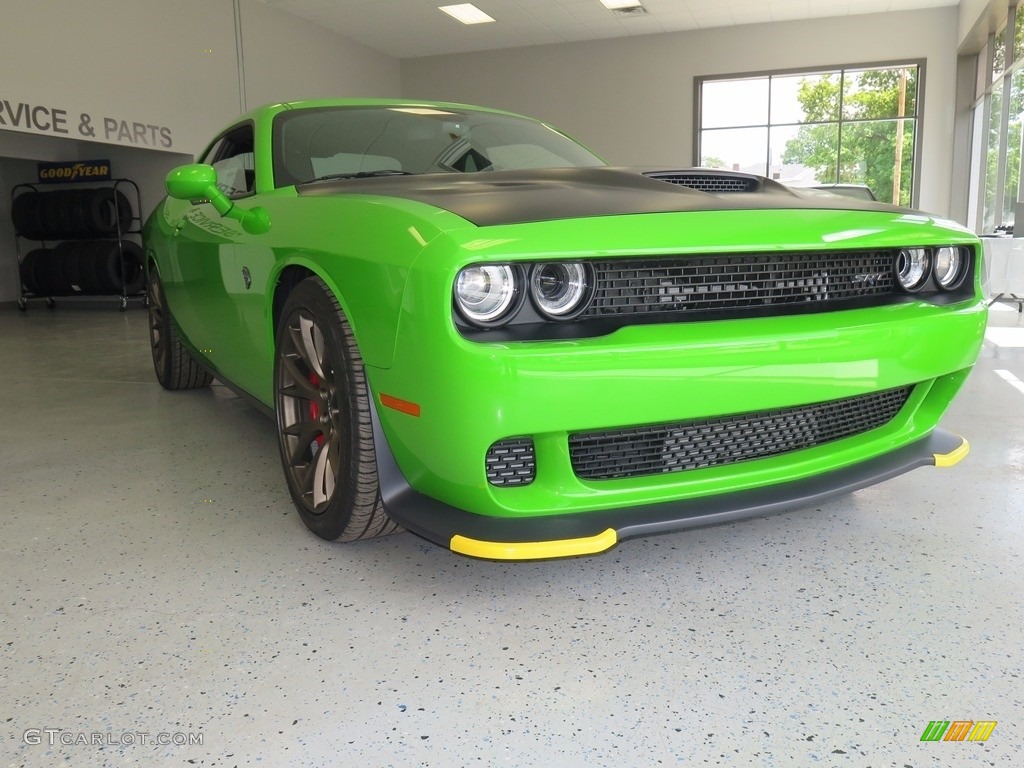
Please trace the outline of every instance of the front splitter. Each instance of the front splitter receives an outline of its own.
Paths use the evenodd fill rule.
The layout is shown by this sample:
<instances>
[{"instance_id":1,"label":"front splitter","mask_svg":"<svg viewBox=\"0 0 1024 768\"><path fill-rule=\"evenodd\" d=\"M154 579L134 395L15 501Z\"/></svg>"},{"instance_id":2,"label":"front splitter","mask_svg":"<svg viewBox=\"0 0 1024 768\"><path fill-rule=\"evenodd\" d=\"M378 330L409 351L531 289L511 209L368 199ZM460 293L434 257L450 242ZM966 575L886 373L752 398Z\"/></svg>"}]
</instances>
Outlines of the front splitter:
<instances>
[{"instance_id":1,"label":"front splitter","mask_svg":"<svg viewBox=\"0 0 1024 768\"><path fill-rule=\"evenodd\" d=\"M970 447L964 438L940 429L909 445L858 464L800 480L709 497L578 513L509 518L484 516L458 509L417 492L406 481L391 454L374 410L373 417L378 475L382 499L389 516L402 527L432 542L468 556L496 560L537 560L597 554L613 547L620 541L770 515L815 504L862 489L924 466L951 466L965 457Z\"/></svg>"}]
</instances>

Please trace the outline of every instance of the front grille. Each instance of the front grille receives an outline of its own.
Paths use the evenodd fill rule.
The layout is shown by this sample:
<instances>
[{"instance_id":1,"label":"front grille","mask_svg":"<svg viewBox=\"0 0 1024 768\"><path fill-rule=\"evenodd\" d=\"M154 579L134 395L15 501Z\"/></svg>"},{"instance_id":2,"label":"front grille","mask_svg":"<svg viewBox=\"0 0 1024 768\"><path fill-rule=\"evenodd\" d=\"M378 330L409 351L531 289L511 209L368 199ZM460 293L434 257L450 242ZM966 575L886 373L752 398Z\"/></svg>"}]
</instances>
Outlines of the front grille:
<instances>
[{"instance_id":1,"label":"front grille","mask_svg":"<svg viewBox=\"0 0 1024 768\"><path fill-rule=\"evenodd\" d=\"M652 172L645 175L651 178L713 194L722 193L732 193L755 192L761 188L761 181L755 177L707 173L665 172Z\"/></svg>"},{"instance_id":2,"label":"front grille","mask_svg":"<svg viewBox=\"0 0 1024 768\"><path fill-rule=\"evenodd\" d=\"M491 445L485 457L485 466L488 483L497 486L515 486L528 485L534 481L536 469L533 439L525 438L512 438L499 441Z\"/></svg>"},{"instance_id":3,"label":"front grille","mask_svg":"<svg viewBox=\"0 0 1024 768\"><path fill-rule=\"evenodd\" d=\"M570 457L575 474L582 479L593 480L633 477L683 471L731 464L788 453L863 433L884 425L894 418L911 394L910 386L855 397L810 405L721 417L608 431L572 434L569 438Z\"/></svg>"},{"instance_id":4,"label":"front grille","mask_svg":"<svg viewBox=\"0 0 1024 768\"><path fill-rule=\"evenodd\" d=\"M787 305L791 309L808 308L818 311L833 310L838 303L869 299L883 300L896 292L893 274L894 252L886 250L854 251L678 257L651 259L626 259L594 262L596 285L594 300L583 316L592 318L621 314L743 311L768 307L779 309Z\"/></svg>"}]
</instances>

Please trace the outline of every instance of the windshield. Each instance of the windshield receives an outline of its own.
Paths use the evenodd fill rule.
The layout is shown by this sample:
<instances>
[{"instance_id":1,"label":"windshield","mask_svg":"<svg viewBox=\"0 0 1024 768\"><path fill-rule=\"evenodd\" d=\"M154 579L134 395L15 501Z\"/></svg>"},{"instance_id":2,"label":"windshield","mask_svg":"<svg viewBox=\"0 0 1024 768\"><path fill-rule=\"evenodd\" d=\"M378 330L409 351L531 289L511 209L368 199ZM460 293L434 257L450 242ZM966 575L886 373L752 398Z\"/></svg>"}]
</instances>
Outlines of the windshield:
<instances>
[{"instance_id":1,"label":"windshield","mask_svg":"<svg viewBox=\"0 0 1024 768\"><path fill-rule=\"evenodd\" d=\"M532 120L502 114L423 107L340 107L299 110L281 113L275 117L273 142L275 183L278 187L330 177L399 173L476 172L543 168L603 166L604 162L584 148L549 127Z\"/></svg>"}]
</instances>

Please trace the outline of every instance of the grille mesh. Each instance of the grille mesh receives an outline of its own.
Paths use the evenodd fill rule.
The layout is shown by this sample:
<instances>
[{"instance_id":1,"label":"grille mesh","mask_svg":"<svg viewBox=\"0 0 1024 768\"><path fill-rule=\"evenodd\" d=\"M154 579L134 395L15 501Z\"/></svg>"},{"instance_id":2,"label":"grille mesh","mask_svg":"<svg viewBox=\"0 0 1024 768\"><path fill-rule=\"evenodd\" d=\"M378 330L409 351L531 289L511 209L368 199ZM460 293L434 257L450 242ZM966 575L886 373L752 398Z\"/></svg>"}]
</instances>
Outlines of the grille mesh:
<instances>
[{"instance_id":1,"label":"grille mesh","mask_svg":"<svg viewBox=\"0 0 1024 768\"><path fill-rule=\"evenodd\" d=\"M784 305L808 305L819 311L826 311L839 302L867 298L882 298L896 293L893 275L893 253L885 250L680 257L653 259L628 259L595 262L596 280L595 297L584 317L660 312L728 311Z\"/></svg>"},{"instance_id":2,"label":"grille mesh","mask_svg":"<svg viewBox=\"0 0 1024 768\"><path fill-rule=\"evenodd\" d=\"M911 394L910 386L855 397L804 406L721 417L608 431L572 434L569 438L570 458L575 474L582 479L613 479L675 472L730 464L788 453L863 433L884 425L894 418Z\"/></svg>"},{"instance_id":3,"label":"grille mesh","mask_svg":"<svg viewBox=\"0 0 1024 768\"><path fill-rule=\"evenodd\" d=\"M760 182L757 178L721 174L657 172L644 174L651 178L709 193L731 193L754 192L760 190Z\"/></svg>"},{"instance_id":4,"label":"grille mesh","mask_svg":"<svg viewBox=\"0 0 1024 768\"><path fill-rule=\"evenodd\" d=\"M485 465L488 482L496 486L516 486L527 485L533 482L536 470L534 444L530 438L512 438L495 442L489 449L485 458Z\"/></svg>"}]
</instances>

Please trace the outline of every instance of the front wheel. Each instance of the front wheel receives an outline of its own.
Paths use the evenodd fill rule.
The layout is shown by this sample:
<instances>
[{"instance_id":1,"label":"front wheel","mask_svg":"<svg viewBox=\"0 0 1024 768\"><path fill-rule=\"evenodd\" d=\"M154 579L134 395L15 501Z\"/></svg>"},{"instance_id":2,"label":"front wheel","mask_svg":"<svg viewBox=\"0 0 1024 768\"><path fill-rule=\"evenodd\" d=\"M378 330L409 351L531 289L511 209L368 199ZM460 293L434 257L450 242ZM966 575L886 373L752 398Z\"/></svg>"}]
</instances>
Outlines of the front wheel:
<instances>
[{"instance_id":1,"label":"front wheel","mask_svg":"<svg viewBox=\"0 0 1024 768\"><path fill-rule=\"evenodd\" d=\"M352 541L386 535L400 530L387 516L380 497L368 390L363 362L351 328L336 298L322 280L313 276L299 283L286 300L276 334L275 372L275 406L281 458L291 497L305 524L320 537L330 540Z\"/></svg>"}]
</instances>

